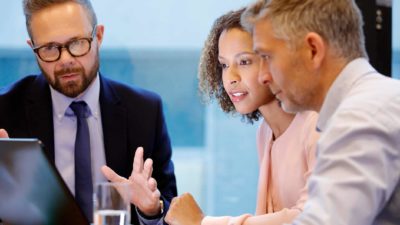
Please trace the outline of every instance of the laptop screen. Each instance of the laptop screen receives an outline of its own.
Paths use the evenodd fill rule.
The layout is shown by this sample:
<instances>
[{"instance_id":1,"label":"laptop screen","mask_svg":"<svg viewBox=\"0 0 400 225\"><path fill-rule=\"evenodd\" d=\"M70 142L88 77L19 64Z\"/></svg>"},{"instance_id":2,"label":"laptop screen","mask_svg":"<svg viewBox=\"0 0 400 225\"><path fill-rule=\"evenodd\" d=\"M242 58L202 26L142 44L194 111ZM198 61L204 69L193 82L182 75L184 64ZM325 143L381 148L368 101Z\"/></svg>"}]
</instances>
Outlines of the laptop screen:
<instances>
[{"instance_id":1,"label":"laptop screen","mask_svg":"<svg viewBox=\"0 0 400 225\"><path fill-rule=\"evenodd\" d=\"M89 224L61 177L55 168L46 157L39 140L34 139L0 139L0 218L6 224L10 224L23 225L27 224L32 225L68 224L85 225Z\"/></svg>"}]
</instances>

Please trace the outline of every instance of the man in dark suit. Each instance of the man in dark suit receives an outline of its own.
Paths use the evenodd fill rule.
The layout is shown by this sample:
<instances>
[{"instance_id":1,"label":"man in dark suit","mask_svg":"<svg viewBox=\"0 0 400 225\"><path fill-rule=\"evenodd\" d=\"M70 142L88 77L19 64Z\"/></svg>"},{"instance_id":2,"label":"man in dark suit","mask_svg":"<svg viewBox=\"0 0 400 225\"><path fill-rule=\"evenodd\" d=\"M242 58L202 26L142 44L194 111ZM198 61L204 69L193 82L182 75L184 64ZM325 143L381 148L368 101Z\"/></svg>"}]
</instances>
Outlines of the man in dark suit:
<instances>
[{"instance_id":1,"label":"man in dark suit","mask_svg":"<svg viewBox=\"0 0 400 225\"><path fill-rule=\"evenodd\" d=\"M106 180L100 169L105 164L123 177L129 178L133 183L134 194L141 197L132 198L132 224L139 224L138 220L145 224L160 224L172 198L177 194L173 165L171 159L171 146L163 115L161 99L156 94L140 89L127 86L108 79L99 73L99 49L103 39L104 27L97 24L96 16L89 0L24 0L24 10L29 38L28 43L34 51L42 74L28 76L0 92L0 128L4 128L12 138L38 138L44 143L47 156L55 165L69 188L82 208L88 220L92 222L92 200L93 184ZM152 172L144 170L150 165L143 167L143 158L152 158ZM136 150L140 145L145 150L139 149L135 159L137 170L133 173L133 160ZM0 136L6 135L2 129Z\"/></svg>"}]
</instances>

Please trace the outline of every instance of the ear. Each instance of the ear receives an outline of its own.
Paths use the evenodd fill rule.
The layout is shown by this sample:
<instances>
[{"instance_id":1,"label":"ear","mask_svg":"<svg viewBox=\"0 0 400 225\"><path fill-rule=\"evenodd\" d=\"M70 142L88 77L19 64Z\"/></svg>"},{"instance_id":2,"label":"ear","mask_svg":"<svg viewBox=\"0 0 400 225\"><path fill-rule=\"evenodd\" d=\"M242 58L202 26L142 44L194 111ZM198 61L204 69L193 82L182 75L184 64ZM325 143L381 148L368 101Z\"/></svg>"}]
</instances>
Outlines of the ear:
<instances>
[{"instance_id":1,"label":"ear","mask_svg":"<svg viewBox=\"0 0 400 225\"><path fill-rule=\"evenodd\" d=\"M97 29L96 33L97 43L98 41L98 46L100 47L102 43L104 34L104 26L102 25L97 25L96 29Z\"/></svg>"},{"instance_id":2,"label":"ear","mask_svg":"<svg viewBox=\"0 0 400 225\"><path fill-rule=\"evenodd\" d=\"M28 45L32 48L34 47L32 42L31 39L27 39L27 41L26 41Z\"/></svg>"},{"instance_id":3,"label":"ear","mask_svg":"<svg viewBox=\"0 0 400 225\"><path fill-rule=\"evenodd\" d=\"M319 68L321 64L326 55L327 48L326 44L323 39L320 35L314 32L309 32L305 37L305 41L307 52L307 57L313 68Z\"/></svg>"}]
</instances>

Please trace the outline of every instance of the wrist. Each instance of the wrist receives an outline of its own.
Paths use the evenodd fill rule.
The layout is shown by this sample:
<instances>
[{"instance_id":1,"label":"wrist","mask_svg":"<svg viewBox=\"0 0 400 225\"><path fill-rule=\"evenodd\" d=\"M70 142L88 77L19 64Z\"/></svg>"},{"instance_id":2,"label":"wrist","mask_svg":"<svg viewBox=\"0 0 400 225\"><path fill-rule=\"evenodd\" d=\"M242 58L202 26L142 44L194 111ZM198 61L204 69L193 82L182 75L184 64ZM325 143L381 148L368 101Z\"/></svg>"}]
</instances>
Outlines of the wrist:
<instances>
[{"instance_id":1,"label":"wrist","mask_svg":"<svg viewBox=\"0 0 400 225\"><path fill-rule=\"evenodd\" d=\"M155 210L153 211L147 211L145 212L137 208L137 212L144 218L149 220L154 219L161 218L164 212L164 204L163 200L159 200L159 201Z\"/></svg>"}]
</instances>

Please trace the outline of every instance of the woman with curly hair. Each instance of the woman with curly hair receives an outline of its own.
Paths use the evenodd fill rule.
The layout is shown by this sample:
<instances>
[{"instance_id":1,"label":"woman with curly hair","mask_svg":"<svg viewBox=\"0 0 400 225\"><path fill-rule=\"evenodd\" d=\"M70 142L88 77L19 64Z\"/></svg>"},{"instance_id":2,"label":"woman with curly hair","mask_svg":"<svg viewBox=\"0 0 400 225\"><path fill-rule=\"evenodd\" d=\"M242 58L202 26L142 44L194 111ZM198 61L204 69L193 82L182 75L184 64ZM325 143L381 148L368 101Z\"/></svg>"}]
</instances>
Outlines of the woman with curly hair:
<instances>
[{"instance_id":1,"label":"woman with curly hair","mask_svg":"<svg viewBox=\"0 0 400 225\"><path fill-rule=\"evenodd\" d=\"M257 203L255 216L247 214L236 217L214 217L204 216L201 210L191 195L187 193L175 198L172 202L165 221L172 225L210 224L214 225L247 224L280 224L291 222L302 210L307 197L307 179L313 169L315 158L315 145L319 136L316 130L317 113L313 112L306 112L295 114L290 114L283 111L279 103L269 89L268 83L262 80L258 80L259 66L262 61L253 50L252 36L240 25L240 19L243 9L237 11L229 12L216 20L205 44L200 61L199 70L200 89L204 96L209 99L216 98L223 110L228 113L239 113L250 122L263 118L257 134L257 143L260 165Z\"/></svg>"}]
</instances>

